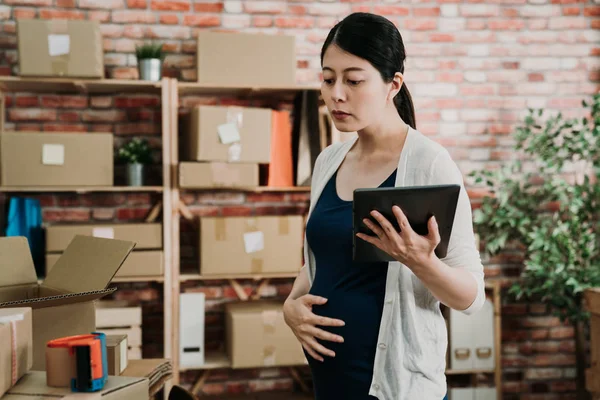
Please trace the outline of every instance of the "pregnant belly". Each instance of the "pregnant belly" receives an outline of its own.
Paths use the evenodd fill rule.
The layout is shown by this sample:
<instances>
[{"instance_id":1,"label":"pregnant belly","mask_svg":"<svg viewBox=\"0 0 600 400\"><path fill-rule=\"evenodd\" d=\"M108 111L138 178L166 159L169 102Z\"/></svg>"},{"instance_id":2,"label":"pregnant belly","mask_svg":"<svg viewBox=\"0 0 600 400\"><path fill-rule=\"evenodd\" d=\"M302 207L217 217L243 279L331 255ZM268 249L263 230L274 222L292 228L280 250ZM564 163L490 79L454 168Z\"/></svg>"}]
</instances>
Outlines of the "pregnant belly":
<instances>
[{"instance_id":1,"label":"pregnant belly","mask_svg":"<svg viewBox=\"0 0 600 400\"><path fill-rule=\"evenodd\" d=\"M355 379L367 372L371 372L374 359L381 318L381 301L376 296L355 293L339 290L320 291L317 287L313 286L314 292L311 288L311 294L324 297L329 300L323 305L313 306L313 311L316 315L343 320L346 326L334 327L325 326L321 328L332 333L340 335L344 338L344 343L339 343L318 339L319 343L337 354L334 358L325 357L325 364L318 363L325 367L339 367L352 374L357 373Z\"/></svg>"}]
</instances>

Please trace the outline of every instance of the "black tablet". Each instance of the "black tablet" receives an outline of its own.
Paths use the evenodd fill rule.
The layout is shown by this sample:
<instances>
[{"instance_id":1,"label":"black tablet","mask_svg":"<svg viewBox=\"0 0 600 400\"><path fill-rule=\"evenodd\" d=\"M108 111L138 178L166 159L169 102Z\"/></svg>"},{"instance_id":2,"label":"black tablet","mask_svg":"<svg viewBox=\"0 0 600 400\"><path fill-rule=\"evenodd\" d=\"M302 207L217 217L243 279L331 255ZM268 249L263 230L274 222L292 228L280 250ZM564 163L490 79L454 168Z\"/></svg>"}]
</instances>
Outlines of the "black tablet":
<instances>
[{"instance_id":1,"label":"black tablet","mask_svg":"<svg viewBox=\"0 0 600 400\"><path fill-rule=\"evenodd\" d=\"M394 205L399 206L406 216L413 230L417 233L423 235L428 235L427 222L431 216L435 216L439 227L441 240L434 253L440 258L446 257L447 251L460 191L460 185L440 185L382 188L356 189L353 194L353 257L354 261L363 262L395 261L393 258L373 245L356 236L357 232L374 235L372 231L364 224L363 219L368 218L376 224L380 224L369 214L374 210L380 212L399 232L399 225L392 211Z\"/></svg>"}]
</instances>

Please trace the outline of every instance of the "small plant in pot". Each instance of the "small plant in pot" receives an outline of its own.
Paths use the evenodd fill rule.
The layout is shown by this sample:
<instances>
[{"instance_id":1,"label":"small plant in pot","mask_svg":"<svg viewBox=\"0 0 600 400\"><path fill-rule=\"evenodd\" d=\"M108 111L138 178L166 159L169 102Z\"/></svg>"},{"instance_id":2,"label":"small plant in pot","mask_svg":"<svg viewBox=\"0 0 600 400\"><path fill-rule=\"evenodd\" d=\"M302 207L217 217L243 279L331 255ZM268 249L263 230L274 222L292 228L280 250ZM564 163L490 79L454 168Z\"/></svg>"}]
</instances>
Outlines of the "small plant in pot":
<instances>
[{"instance_id":1,"label":"small plant in pot","mask_svg":"<svg viewBox=\"0 0 600 400\"><path fill-rule=\"evenodd\" d=\"M145 166L152 163L152 150L147 140L138 138L134 138L120 148L117 155L119 160L126 165L126 181L128 186L143 186L145 179Z\"/></svg>"},{"instance_id":2,"label":"small plant in pot","mask_svg":"<svg viewBox=\"0 0 600 400\"><path fill-rule=\"evenodd\" d=\"M163 49L163 44L159 43L147 43L136 47L135 50L138 64L139 80L160 81L162 77L162 66L165 56Z\"/></svg>"}]
</instances>

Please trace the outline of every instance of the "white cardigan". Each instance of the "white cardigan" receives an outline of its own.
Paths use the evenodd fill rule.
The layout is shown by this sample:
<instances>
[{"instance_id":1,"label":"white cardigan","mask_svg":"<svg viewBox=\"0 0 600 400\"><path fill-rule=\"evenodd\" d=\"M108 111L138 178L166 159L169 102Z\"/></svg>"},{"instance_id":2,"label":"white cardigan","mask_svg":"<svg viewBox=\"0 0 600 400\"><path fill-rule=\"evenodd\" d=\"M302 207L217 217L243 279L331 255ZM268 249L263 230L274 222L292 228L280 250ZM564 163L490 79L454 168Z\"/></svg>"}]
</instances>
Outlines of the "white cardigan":
<instances>
[{"instance_id":1,"label":"white cardigan","mask_svg":"<svg viewBox=\"0 0 600 400\"><path fill-rule=\"evenodd\" d=\"M409 268L399 262L390 262L387 274L384 306L379 333L372 381L369 394L381 400L412 400L416 399L441 400L447 392L445 372L446 367L447 331L438 301ZM476 299L463 313L471 314L479 310L485 301L484 272L479 253L476 247L473 229L471 206L464 184L462 174L446 149L416 130L410 128L400 157L395 187L419 185L460 184L461 188L447 255L442 261L452 268L462 268L471 272L476 279L478 288ZM313 170L309 212L310 216L325 186L342 162L357 138L331 145L318 156ZM308 274L310 285L315 279L315 257L304 238L305 270Z\"/></svg>"}]
</instances>

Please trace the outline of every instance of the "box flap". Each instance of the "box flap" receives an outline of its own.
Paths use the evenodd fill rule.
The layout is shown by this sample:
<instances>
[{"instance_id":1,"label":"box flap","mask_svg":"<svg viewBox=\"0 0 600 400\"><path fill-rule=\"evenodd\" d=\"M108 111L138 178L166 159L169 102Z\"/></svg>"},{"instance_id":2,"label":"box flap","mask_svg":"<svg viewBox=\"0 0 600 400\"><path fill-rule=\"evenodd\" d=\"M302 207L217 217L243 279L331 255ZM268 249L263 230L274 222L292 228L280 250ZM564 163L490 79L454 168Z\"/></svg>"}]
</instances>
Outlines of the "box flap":
<instances>
[{"instance_id":1,"label":"box flap","mask_svg":"<svg viewBox=\"0 0 600 400\"><path fill-rule=\"evenodd\" d=\"M52 268L42 286L62 291L66 293L91 292L105 289L135 246L133 242L78 235L77 234Z\"/></svg>"},{"instance_id":2,"label":"box flap","mask_svg":"<svg viewBox=\"0 0 600 400\"><path fill-rule=\"evenodd\" d=\"M88 292L72 294L68 294L49 296L31 299L12 301L0 303L0 308L25 307L30 307L34 309L49 307L55 307L68 304L90 301L98 299L117 290L116 288L110 288L110 289Z\"/></svg>"},{"instance_id":3,"label":"box flap","mask_svg":"<svg viewBox=\"0 0 600 400\"><path fill-rule=\"evenodd\" d=\"M27 238L25 237L2 237L0 240L0 286L7 286L22 285L33 284L37 284L37 277Z\"/></svg>"}]
</instances>

